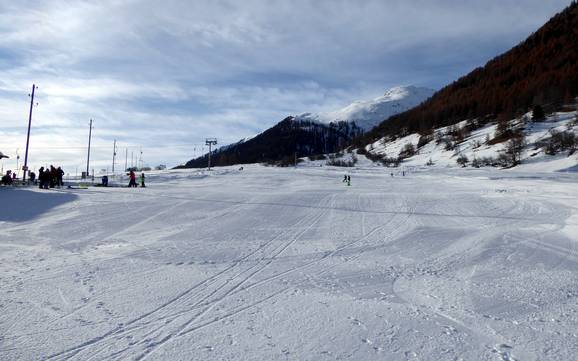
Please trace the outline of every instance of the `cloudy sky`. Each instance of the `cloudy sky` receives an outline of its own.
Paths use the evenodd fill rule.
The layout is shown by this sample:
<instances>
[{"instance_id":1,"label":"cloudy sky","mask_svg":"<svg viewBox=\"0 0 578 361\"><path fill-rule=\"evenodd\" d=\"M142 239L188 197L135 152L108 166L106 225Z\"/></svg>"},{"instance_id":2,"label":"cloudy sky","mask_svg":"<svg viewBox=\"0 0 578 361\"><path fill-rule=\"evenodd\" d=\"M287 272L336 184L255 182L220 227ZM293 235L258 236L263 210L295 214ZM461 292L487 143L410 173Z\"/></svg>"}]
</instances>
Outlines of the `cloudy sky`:
<instances>
[{"instance_id":1,"label":"cloudy sky","mask_svg":"<svg viewBox=\"0 0 578 361\"><path fill-rule=\"evenodd\" d=\"M3 164L4 168L15 168L16 148L23 160L31 85L37 84L30 149L29 164L35 167L48 163L63 164L70 173L85 169L89 119L94 119L92 165L97 171L112 166L113 139L118 141L118 168L124 167L126 150L137 159L141 149L143 162L151 166L162 164L174 166L202 153L205 137L216 137L222 145L262 131L290 114L335 110L357 100L378 97L388 88L399 85L417 85L438 89L521 41L568 4L570 0L434 0L335 0L151 1L147 0L55 1L0 1L0 150L14 157Z\"/></svg>"}]
</instances>

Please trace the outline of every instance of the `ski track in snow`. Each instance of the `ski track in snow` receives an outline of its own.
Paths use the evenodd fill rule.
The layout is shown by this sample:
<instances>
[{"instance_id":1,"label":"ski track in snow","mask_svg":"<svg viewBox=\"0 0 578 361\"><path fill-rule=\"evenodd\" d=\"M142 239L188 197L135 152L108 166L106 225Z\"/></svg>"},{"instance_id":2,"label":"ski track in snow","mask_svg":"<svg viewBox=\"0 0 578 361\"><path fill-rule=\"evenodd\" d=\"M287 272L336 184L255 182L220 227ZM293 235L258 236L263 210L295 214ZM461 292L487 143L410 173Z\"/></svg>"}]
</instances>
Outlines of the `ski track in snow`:
<instances>
[{"instance_id":1,"label":"ski track in snow","mask_svg":"<svg viewBox=\"0 0 578 361\"><path fill-rule=\"evenodd\" d=\"M422 171L391 179L387 170L353 169L351 188L341 183L342 169L327 168L280 169L248 166L242 173L224 168L204 177L188 177L192 170L167 172L150 178L148 189L58 190L47 194L75 193L77 198L43 214L18 222L1 222L0 247L0 360L27 359L63 360L228 359L347 359L354 360L393 359L568 360L578 353L578 335L574 329L578 318L578 246L564 230L576 210L578 186L552 177L531 179L523 174L501 179L499 170L478 171L448 170ZM16 196L10 190L0 189L0 196Z\"/></svg>"}]
</instances>

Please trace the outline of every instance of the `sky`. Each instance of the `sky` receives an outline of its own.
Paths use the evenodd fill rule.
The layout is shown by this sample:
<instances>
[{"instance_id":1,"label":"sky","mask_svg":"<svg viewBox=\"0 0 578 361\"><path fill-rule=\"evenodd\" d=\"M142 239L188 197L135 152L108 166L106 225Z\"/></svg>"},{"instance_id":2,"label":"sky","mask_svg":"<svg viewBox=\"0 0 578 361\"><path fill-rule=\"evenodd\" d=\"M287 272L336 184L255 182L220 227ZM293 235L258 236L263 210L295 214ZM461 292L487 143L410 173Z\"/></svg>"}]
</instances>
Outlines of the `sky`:
<instances>
[{"instance_id":1,"label":"sky","mask_svg":"<svg viewBox=\"0 0 578 361\"><path fill-rule=\"evenodd\" d=\"M12 157L1 162L4 169L16 169L17 153L21 167L24 157L32 83L36 84L28 163L33 169L47 164L62 165L71 176L86 169L89 120L94 119L90 170L112 169L113 141L117 141L116 170L132 164L175 166L206 152L205 138L214 137L223 145L259 133L290 115L339 109L355 101L375 98L393 86L414 85L438 89L516 45L569 4L571 0L435 0L309 0L177 1L167 0L35 1L0 1L0 151Z\"/></svg>"}]
</instances>

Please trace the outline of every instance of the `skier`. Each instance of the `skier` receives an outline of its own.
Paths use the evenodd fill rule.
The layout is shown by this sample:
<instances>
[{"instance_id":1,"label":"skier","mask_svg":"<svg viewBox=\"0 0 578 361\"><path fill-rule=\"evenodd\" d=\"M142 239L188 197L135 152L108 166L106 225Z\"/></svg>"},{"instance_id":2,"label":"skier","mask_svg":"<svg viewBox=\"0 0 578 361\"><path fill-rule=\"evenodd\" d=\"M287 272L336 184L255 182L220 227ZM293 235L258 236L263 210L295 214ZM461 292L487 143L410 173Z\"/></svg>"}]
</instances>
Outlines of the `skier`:
<instances>
[{"instance_id":1,"label":"skier","mask_svg":"<svg viewBox=\"0 0 578 361\"><path fill-rule=\"evenodd\" d=\"M129 174L128 173L130 179L128 187L137 187L136 180L136 176L133 170L131 170Z\"/></svg>"},{"instance_id":2,"label":"skier","mask_svg":"<svg viewBox=\"0 0 578 361\"><path fill-rule=\"evenodd\" d=\"M145 184L145 175L144 173L145 172L141 173L140 182L141 180L141 187L144 187L142 188L146 187Z\"/></svg>"},{"instance_id":3,"label":"skier","mask_svg":"<svg viewBox=\"0 0 578 361\"><path fill-rule=\"evenodd\" d=\"M49 188L50 176L50 172L48 168L48 167L44 169L42 173L41 184L41 189L47 189Z\"/></svg>"},{"instance_id":4,"label":"skier","mask_svg":"<svg viewBox=\"0 0 578 361\"><path fill-rule=\"evenodd\" d=\"M348 178L347 173L346 175L345 173L344 178L342 181L342 183L343 183L347 182Z\"/></svg>"},{"instance_id":5,"label":"skier","mask_svg":"<svg viewBox=\"0 0 578 361\"><path fill-rule=\"evenodd\" d=\"M63 178L64 172L60 166L56 169L57 181L57 185L58 187L62 187L63 185Z\"/></svg>"},{"instance_id":6,"label":"skier","mask_svg":"<svg viewBox=\"0 0 578 361\"><path fill-rule=\"evenodd\" d=\"M347 186L350 186L351 179L350 175L347 175Z\"/></svg>"},{"instance_id":7,"label":"skier","mask_svg":"<svg viewBox=\"0 0 578 361\"><path fill-rule=\"evenodd\" d=\"M50 170L48 171L47 169L48 174L48 178L49 188L53 188L56 186L57 178L57 172L56 168L52 165L50 165Z\"/></svg>"},{"instance_id":8,"label":"skier","mask_svg":"<svg viewBox=\"0 0 578 361\"><path fill-rule=\"evenodd\" d=\"M43 187L43 183L45 175L44 174L44 167L42 167L39 169L38 176L39 189L42 189Z\"/></svg>"}]
</instances>

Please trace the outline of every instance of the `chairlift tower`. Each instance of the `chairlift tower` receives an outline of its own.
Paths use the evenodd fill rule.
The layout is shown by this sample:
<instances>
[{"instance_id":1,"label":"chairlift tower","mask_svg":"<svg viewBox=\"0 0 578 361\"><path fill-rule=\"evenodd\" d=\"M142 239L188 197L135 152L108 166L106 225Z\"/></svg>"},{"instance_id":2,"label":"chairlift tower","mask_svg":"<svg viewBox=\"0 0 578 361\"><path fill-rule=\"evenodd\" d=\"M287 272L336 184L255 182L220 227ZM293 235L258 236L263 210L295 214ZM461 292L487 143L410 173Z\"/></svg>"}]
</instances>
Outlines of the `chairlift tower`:
<instances>
[{"instance_id":1,"label":"chairlift tower","mask_svg":"<svg viewBox=\"0 0 578 361\"><path fill-rule=\"evenodd\" d=\"M211 168L211 161L212 145L217 145L217 139L215 138L206 138L205 146L206 145L210 146L209 147L208 160L208 170L212 169Z\"/></svg>"}]
</instances>

